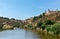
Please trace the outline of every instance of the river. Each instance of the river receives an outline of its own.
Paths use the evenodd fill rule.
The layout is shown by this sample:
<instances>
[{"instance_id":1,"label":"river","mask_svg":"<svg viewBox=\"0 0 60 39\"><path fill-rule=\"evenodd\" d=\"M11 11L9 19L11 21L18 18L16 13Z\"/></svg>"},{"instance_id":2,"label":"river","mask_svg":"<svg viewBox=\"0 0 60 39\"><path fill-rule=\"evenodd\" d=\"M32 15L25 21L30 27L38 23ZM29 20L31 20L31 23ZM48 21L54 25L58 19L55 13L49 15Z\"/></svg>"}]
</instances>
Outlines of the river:
<instances>
[{"instance_id":1,"label":"river","mask_svg":"<svg viewBox=\"0 0 60 39\"><path fill-rule=\"evenodd\" d=\"M38 33L36 31L28 30L20 29L17 29L13 30L9 30L1 31L0 34L0 39L59 39L60 37L51 36L50 34L50 36Z\"/></svg>"}]
</instances>

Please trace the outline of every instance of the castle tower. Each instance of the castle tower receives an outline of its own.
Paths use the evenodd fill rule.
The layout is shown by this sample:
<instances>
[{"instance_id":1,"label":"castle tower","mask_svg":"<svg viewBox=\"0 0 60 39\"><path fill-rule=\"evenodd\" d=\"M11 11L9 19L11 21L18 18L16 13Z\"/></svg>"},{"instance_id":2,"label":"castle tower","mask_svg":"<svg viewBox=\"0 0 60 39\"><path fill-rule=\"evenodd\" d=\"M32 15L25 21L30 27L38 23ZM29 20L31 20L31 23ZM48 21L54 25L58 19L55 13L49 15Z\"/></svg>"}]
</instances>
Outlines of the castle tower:
<instances>
[{"instance_id":1,"label":"castle tower","mask_svg":"<svg viewBox=\"0 0 60 39\"><path fill-rule=\"evenodd\" d=\"M59 10L57 8L57 14Z\"/></svg>"},{"instance_id":2,"label":"castle tower","mask_svg":"<svg viewBox=\"0 0 60 39\"><path fill-rule=\"evenodd\" d=\"M58 9L57 10L58 12Z\"/></svg>"},{"instance_id":3,"label":"castle tower","mask_svg":"<svg viewBox=\"0 0 60 39\"><path fill-rule=\"evenodd\" d=\"M48 12L50 12L50 9L48 9Z\"/></svg>"},{"instance_id":4,"label":"castle tower","mask_svg":"<svg viewBox=\"0 0 60 39\"><path fill-rule=\"evenodd\" d=\"M45 13L46 16L50 14L50 9L48 9L47 13L45 10L46 14Z\"/></svg>"}]
</instances>

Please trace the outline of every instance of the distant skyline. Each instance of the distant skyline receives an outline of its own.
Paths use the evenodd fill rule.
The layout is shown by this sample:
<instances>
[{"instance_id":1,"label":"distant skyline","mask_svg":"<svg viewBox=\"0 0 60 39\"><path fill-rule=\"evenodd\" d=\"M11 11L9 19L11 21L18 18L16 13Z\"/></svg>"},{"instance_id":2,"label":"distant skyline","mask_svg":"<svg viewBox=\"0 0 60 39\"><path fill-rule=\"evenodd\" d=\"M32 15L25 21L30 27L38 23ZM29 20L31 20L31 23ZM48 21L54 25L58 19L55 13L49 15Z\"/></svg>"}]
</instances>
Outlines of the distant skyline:
<instances>
[{"instance_id":1,"label":"distant skyline","mask_svg":"<svg viewBox=\"0 0 60 39\"><path fill-rule=\"evenodd\" d=\"M52 10L60 9L60 0L0 0L0 16L11 18L19 19L23 20L31 17L40 15L41 13L46 12L44 11L49 9Z\"/></svg>"}]
</instances>

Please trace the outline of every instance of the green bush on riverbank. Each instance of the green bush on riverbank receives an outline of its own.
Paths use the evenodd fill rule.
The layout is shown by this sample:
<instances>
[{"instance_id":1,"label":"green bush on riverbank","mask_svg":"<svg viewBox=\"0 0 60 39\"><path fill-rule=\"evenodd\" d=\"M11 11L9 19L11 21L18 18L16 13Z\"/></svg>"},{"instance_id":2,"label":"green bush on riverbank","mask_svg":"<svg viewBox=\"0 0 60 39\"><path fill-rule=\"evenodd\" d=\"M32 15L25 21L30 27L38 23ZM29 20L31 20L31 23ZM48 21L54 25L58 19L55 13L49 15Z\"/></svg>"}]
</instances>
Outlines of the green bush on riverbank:
<instances>
[{"instance_id":1,"label":"green bush on riverbank","mask_svg":"<svg viewBox=\"0 0 60 39\"><path fill-rule=\"evenodd\" d=\"M47 31L50 32L48 31L53 32L53 34L55 34L59 35L60 33L60 24L58 23L53 24L55 25L51 25L47 27Z\"/></svg>"}]
</instances>

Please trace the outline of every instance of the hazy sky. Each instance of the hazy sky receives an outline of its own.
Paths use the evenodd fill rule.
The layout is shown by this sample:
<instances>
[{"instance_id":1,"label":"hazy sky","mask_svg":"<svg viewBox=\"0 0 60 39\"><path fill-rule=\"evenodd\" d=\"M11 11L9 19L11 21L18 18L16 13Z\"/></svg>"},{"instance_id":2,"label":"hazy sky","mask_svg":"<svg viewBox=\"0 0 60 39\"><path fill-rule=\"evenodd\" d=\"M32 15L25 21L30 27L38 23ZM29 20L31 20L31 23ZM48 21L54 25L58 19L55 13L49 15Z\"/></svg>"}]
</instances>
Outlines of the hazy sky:
<instances>
[{"instance_id":1,"label":"hazy sky","mask_svg":"<svg viewBox=\"0 0 60 39\"><path fill-rule=\"evenodd\" d=\"M24 19L34 16L41 14L43 12L48 9L55 10L58 8L60 8L60 0L0 0L0 16L2 16L12 18L20 19Z\"/></svg>"}]
</instances>

